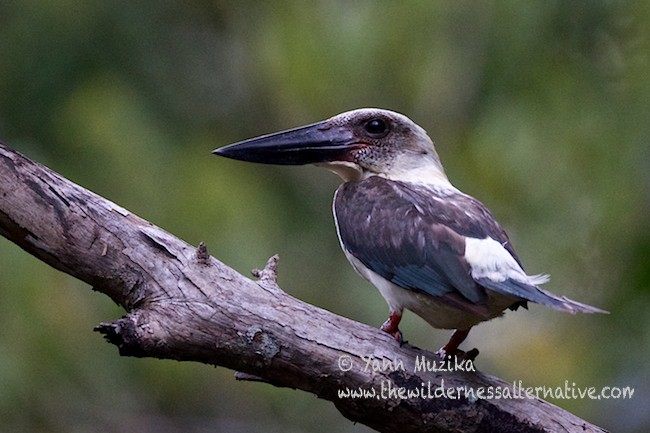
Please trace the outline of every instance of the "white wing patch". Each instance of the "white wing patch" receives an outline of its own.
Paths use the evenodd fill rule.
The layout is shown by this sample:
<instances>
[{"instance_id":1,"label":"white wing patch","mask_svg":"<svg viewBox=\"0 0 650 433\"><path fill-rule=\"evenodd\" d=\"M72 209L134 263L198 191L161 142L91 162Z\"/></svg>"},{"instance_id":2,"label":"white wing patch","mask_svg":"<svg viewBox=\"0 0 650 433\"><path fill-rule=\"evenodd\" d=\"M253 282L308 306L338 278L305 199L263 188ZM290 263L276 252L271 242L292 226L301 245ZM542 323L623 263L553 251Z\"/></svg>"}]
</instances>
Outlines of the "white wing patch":
<instances>
[{"instance_id":1,"label":"white wing patch","mask_svg":"<svg viewBox=\"0 0 650 433\"><path fill-rule=\"evenodd\" d=\"M546 283L549 279L548 275L536 275L528 276L517 262L501 243L489 237L483 239L471 238L465 238L465 258L471 269L471 276L475 279L486 278L496 282L500 282L510 279L524 283L535 285Z\"/></svg>"}]
</instances>

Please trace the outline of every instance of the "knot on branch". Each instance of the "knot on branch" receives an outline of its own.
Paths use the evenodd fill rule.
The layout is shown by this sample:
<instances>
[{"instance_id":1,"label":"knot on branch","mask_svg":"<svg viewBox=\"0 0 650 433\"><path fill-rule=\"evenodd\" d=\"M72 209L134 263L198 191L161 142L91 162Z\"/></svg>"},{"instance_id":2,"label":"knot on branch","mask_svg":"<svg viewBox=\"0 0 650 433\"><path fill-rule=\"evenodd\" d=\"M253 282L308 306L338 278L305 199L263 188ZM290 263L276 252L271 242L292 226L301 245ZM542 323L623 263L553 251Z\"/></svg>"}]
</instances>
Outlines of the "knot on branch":
<instances>
[{"instance_id":1,"label":"knot on branch","mask_svg":"<svg viewBox=\"0 0 650 433\"><path fill-rule=\"evenodd\" d=\"M279 342L274 337L257 325L253 325L241 336L246 343L253 348L256 355L258 355L258 359L255 363L258 368L268 367L272 363L273 359L280 351L281 347Z\"/></svg>"}]
</instances>

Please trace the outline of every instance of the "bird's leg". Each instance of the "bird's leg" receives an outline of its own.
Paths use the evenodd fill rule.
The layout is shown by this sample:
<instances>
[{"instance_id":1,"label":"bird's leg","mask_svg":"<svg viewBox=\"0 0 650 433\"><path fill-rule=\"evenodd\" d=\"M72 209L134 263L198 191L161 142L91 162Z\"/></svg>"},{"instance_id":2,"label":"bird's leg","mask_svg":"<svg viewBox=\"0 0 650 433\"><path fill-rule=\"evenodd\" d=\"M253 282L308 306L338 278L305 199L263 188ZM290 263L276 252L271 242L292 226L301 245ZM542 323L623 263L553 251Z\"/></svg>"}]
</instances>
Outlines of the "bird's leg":
<instances>
[{"instance_id":1,"label":"bird's leg","mask_svg":"<svg viewBox=\"0 0 650 433\"><path fill-rule=\"evenodd\" d=\"M458 346L465 340L468 335L471 328L464 330L455 330L447 344L446 344L440 349L436 353L443 359L457 355L460 351L459 352Z\"/></svg>"},{"instance_id":2,"label":"bird's leg","mask_svg":"<svg viewBox=\"0 0 650 433\"><path fill-rule=\"evenodd\" d=\"M391 335L400 345L400 346L404 343L402 334L398 327L401 320L401 312L398 311L396 312L391 311L388 318L382 325L380 329L385 332Z\"/></svg>"}]
</instances>

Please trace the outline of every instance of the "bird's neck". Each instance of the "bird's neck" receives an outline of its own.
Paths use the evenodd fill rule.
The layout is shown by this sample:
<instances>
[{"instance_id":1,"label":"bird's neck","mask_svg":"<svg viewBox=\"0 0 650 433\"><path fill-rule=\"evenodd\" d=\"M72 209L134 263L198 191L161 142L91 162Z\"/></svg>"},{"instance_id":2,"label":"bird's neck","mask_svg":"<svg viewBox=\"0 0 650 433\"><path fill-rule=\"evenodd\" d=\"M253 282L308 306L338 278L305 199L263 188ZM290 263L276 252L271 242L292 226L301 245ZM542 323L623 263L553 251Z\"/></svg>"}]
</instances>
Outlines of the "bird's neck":
<instances>
[{"instance_id":1,"label":"bird's neck","mask_svg":"<svg viewBox=\"0 0 650 433\"><path fill-rule=\"evenodd\" d=\"M336 174L346 182L353 181L361 181L373 176L377 176L392 180L427 185L438 189L453 190L457 190L449 181L439 161L436 157L428 157L424 156L417 160L398 160L392 165L390 169L384 172L376 172L362 169L359 165L349 162L332 162L317 164L323 166Z\"/></svg>"},{"instance_id":2,"label":"bird's neck","mask_svg":"<svg viewBox=\"0 0 650 433\"><path fill-rule=\"evenodd\" d=\"M447 189L455 189L448 179L436 153L421 155L414 157L407 156L397 159L389 171L377 174L388 179L405 182L422 184L438 188Z\"/></svg>"}]
</instances>

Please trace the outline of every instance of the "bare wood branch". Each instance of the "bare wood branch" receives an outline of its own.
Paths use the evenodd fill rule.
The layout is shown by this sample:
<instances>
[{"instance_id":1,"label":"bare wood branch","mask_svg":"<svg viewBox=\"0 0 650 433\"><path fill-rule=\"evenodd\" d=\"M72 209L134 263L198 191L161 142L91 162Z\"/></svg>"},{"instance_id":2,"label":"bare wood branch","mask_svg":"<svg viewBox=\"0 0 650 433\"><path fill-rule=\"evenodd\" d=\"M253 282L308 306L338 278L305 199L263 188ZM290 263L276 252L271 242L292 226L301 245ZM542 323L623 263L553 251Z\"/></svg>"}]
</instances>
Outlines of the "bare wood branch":
<instances>
[{"instance_id":1,"label":"bare wood branch","mask_svg":"<svg viewBox=\"0 0 650 433\"><path fill-rule=\"evenodd\" d=\"M339 398L338 390L381 390L401 388L415 390L429 384L435 388L443 382L447 388L512 389L512 385L479 372L465 371L434 372L416 371L416 359L436 360L435 354L407 345L399 348L391 337L374 328L325 311L287 295L276 285L277 256L272 257L263 270L257 272L258 282L244 277L209 255L204 243L195 248L117 205L67 180L43 166L0 144L0 234L48 264L86 282L124 307L128 314L117 320L102 323L96 328L126 356L166 358L224 366L238 371L238 379L262 381L278 386L303 390L333 402L345 417L384 432L471 432L488 431L511 432L600 432L604 431L559 408L539 399L413 398L402 399L395 393L375 398ZM388 362L399 368L376 370L364 368L369 357L381 363Z\"/></svg>"}]
</instances>

